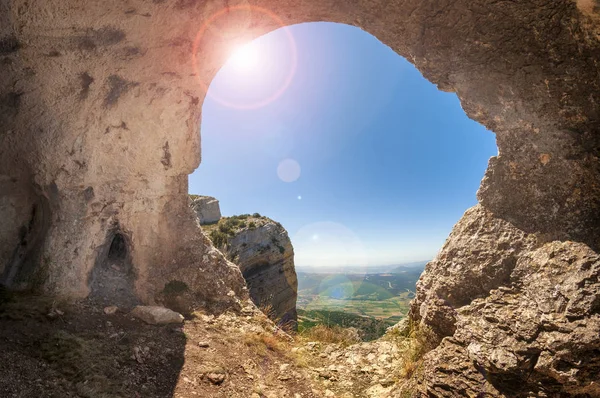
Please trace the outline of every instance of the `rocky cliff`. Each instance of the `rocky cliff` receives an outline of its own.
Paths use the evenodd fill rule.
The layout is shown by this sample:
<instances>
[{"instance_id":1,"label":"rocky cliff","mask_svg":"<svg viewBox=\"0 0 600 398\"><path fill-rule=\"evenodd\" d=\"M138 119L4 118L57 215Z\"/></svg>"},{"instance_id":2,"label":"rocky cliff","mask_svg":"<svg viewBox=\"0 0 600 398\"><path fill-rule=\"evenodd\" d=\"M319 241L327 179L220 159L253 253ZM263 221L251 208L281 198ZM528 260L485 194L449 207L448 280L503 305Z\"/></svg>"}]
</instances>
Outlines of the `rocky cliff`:
<instances>
[{"instance_id":1,"label":"rocky cliff","mask_svg":"<svg viewBox=\"0 0 600 398\"><path fill-rule=\"evenodd\" d=\"M195 211L197 219L201 225L216 223L220 220L221 216L219 201L213 197L208 196L194 195L190 195L191 202L190 207Z\"/></svg>"},{"instance_id":2,"label":"rocky cliff","mask_svg":"<svg viewBox=\"0 0 600 398\"><path fill-rule=\"evenodd\" d=\"M247 284L252 301L273 320L292 328L296 327L297 315L296 311L297 289L298 284L294 264L294 254L292 245L287 233L281 224L258 214L222 218L218 224L202 227L216 246L224 253L229 260L238 265Z\"/></svg>"}]
</instances>

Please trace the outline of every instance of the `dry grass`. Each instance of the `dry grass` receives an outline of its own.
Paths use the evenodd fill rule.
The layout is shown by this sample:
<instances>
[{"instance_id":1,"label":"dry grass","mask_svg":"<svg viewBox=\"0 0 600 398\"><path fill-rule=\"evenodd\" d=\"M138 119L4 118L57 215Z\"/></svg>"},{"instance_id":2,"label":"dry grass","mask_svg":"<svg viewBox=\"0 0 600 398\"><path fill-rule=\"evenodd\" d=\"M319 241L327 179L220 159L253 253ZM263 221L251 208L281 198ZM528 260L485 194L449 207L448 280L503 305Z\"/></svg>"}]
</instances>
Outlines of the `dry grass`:
<instances>
[{"instance_id":1,"label":"dry grass","mask_svg":"<svg viewBox=\"0 0 600 398\"><path fill-rule=\"evenodd\" d=\"M407 331L402 332L397 329L393 330L386 335L385 338L394 342L400 347L402 354L402 364L399 372L400 378L407 379L413 376L421 368L423 356L436 346L436 340L432 332L426 327L420 326L416 323L411 322Z\"/></svg>"},{"instance_id":2,"label":"dry grass","mask_svg":"<svg viewBox=\"0 0 600 398\"><path fill-rule=\"evenodd\" d=\"M339 344L344 347L360 342L358 335L354 329L340 327L336 325L332 326L322 325L318 325L304 330L301 334L301 338L311 341Z\"/></svg>"},{"instance_id":3,"label":"dry grass","mask_svg":"<svg viewBox=\"0 0 600 398\"><path fill-rule=\"evenodd\" d=\"M245 334L243 340L244 344L261 357L266 357L269 352L277 354L283 354L289 351L289 344L276 336L268 333L256 333L250 332Z\"/></svg>"}]
</instances>

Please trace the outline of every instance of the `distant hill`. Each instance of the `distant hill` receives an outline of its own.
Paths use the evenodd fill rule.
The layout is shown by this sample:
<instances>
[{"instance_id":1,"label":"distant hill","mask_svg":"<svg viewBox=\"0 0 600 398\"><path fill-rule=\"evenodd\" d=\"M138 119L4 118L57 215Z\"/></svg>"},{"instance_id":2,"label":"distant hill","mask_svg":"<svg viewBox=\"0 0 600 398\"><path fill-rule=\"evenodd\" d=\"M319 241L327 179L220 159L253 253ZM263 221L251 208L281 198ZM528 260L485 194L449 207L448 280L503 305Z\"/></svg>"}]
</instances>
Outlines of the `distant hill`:
<instances>
[{"instance_id":1,"label":"distant hill","mask_svg":"<svg viewBox=\"0 0 600 398\"><path fill-rule=\"evenodd\" d=\"M297 306L300 314L299 325L300 329L310 328L318 324L335 325L358 328L366 341L381 336L387 328L406 316L410 301L415 295L416 283L424 269L426 261L388 265L372 267L297 267L298 287L298 299Z\"/></svg>"},{"instance_id":2,"label":"distant hill","mask_svg":"<svg viewBox=\"0 0 600 398\"><path fill-rule=\"evenodd\" d=\"M324 267L302 266L297 265L296 268L297 272L300 272L316 274L367 274L390 273L403 273L408 269L417 269L424 270L425 266L430 260L425 260L416 262L398 264L371 266L338 266Z\"/></svg>"},{"instance_id":3,"label":"distant hill","mask_svg":"<svg viewBox=\"0 0 600 398\"><path fill-rule=\"evenodd\" d=\"M392 273L398 273L411 272L415 270L420 270L421 272L425 269L425 265L429 262L429 260L427 261L423 261L398 265L393 267L389 272Z\"/></svg>"},{"instance_id":4,"label":"distant hill","mask_svg":"<svg viewBox=\"0 0 600 398\"><path fill-rule=\"evenodd\" d=\"M390 272L362 274L324 274L297 272L298 278L298 290L300 296L324 296L344 300L384 300L408 292L412 294L415 290L416 282L422 272L421 268L404 268L395 273Z\"/></svg>"}]
</instances>

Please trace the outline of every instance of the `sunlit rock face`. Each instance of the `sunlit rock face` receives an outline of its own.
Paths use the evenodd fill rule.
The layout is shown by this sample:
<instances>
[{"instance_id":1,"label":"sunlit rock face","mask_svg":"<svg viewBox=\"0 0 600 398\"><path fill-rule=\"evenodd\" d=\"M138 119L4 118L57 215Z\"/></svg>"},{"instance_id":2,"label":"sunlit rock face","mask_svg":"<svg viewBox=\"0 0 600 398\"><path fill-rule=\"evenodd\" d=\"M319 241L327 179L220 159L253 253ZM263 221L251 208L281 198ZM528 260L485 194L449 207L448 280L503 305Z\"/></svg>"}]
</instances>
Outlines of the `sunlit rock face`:
<instances>
[{"instance_id":1,"label":"sunlit rock face","mask_svg":"<svg viewBox=\"0 0 600 398\"><path fill-rule=\"evenodd\" d=\"M198 220L201 225L216 223L220 220L221 216L220 208L218 200L212 197L208 196L190 195L191 204L190 205L195 212Z\"/></svg>"},{"instance_id":2,"label":"sunlit rock face","mask_svg":"<svg viewBox=\"0 0 600 398\"><path fill-rule=\"evenodd\" d=\"M252 301L268 316L274 321L287 329L297 329L297 312L296 308L298 283L294 262L294 253L292 243L285 228L279 223L265 217L244 216L237 225L233 225L222 228L232 218L223 218L220 225L205 227L207 234L228 259L238 265L246 282ZM226 233L220 232L226 229Z\"/></svg>"},{"instance_id":3,"label":"sunlit rock face","mask_svg":"<svg viewBox=\"0 0 600 398\"><path fill-rule=\"evenodd\" d=\"M0 0L0 283L11 288L36 288L74 298L88 295L92 270L104 264L115 233L123 237L132 269L134 294L145 303L155 302L166 284L177 280L203 302L228 307L245 294L242 274L203 238L187 199L187 177L200 163L199 117L205 89L235 43L249 40L283 25L311 21L328 21L352 24L367 30L411 62L440 89L457 92L466 113L496 133L499 155L492 158L478 194L479 205L466 213L435 260L427 266L411 310L412 318L448 338L429 354L419 387L432 396L455 396L482 390L500 396L596 394L590 379L597 368L584 358L579 363L577 350L598 350L585 334L599 320L598 304L577 305L576 316L569 311L579 294L557 290L567 303L549 307L533 298L532 288L551 289L536 285L526 272L540 279L558 278L555 283L588 290L592 298L598 295L596 266L584 271L600 246L600 130L598 62L600 53L598 9L594 1L538 0L523 2L492 2L484 0L433 1L257 1L253 9L243 2L176 0L83 2L75 0L49 0L42 2ZM511 307L535 333L517 330L528 342L496 344L503 352L491 352L490 342L501 342L508 316L502 309ZM572 256L545 268L542 253L559 248ZM495 322L482 315L495 308L502 318ZM566 281L592 272L574 285ZM552 361L551 353L560 351L561 362ZM445 364L451 359L454 367L449 371Z\"/></svg>"}]
</instances>

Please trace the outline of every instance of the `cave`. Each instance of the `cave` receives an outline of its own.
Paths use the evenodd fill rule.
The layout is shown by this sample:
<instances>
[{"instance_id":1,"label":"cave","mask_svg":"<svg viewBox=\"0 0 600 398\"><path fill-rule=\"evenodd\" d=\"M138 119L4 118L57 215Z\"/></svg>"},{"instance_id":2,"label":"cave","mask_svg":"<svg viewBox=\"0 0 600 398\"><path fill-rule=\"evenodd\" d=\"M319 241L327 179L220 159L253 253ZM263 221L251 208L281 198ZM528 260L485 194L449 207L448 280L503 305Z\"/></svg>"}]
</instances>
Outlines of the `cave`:
<instances>
[{"instance_id":1,"label":"cave","mask_svg":"<svg viewBox=\"0 0 600 398\"><path fill-rule=\"evenodd\" d=\"M136 277L129 252L130 244L125 234L121 231L117 229L109 233L105 245L101 246L96 263L90 275L90 292L88 299L95 304L103 306L111 306L115 305L125 310L130 309L139 302L134 292L134 282Z\"/></svg>"},{"instance_id":2,"label":"cave","mask_svg":"<svg viewBox=\"0 0 600 398\"><path fill-rule=\"evenodd\" d=\"M200 163L199 117L208 84L225 61L232 44L248 41L280 27L303 22L324 21L351 24L369 32L413 64L442 90L456 92L467 115L496 134L499 154L491 159L478 193L479 204L465 213L419 282L410 315L414 322L432 328L440 343L427 355L418 385L424 395L451 397L457 394L503 396L503 386L494 380L520 380L518 396L600 396L598 361L590 353L597 352L599 316L593 300L598 294L600 231L600 130L598 62L600 58L600 13L593 0L535 0L527 2L451 1L359 1L342 4L334 0L294 2L257 1L252 6L245 2L153 1L110 1L82 6L78 0L49 0L42 3L0 0L0 208L0 267L8 264L30 212L20 210L23 204L35 202L36 194L47 198L50 213L35 259L48 261L44 267L31 267L28 282L47 294L81 299L99 291L95 284L110 260L130 262L132 278L123 278L137 301L155 303L168 280L184 281L203 303L211 303L211 311L235 307L236 299L249 297L240 272L215 251L199 230L187 202L187 177ZM118 218L126 251L106 233ZM489 341L511 342L503 329L520 338L507 347ZM567 308L547 306L562 297L568 297ZM551 330L568 330L558 337Z\"/></svg>"},{"instance_id":3,"label":"cave","mask_svg":"<svg viewBox=\"0 0 600 398\"><path fill-rule=\"evenodd\" d=\"M108 260L111 261L111 260L116 262L121 261L121 262L127 258L127 246L124 238L122 234L116 233L113 238L109 249L108 256Z\"/></svg>"}]
</instances>

